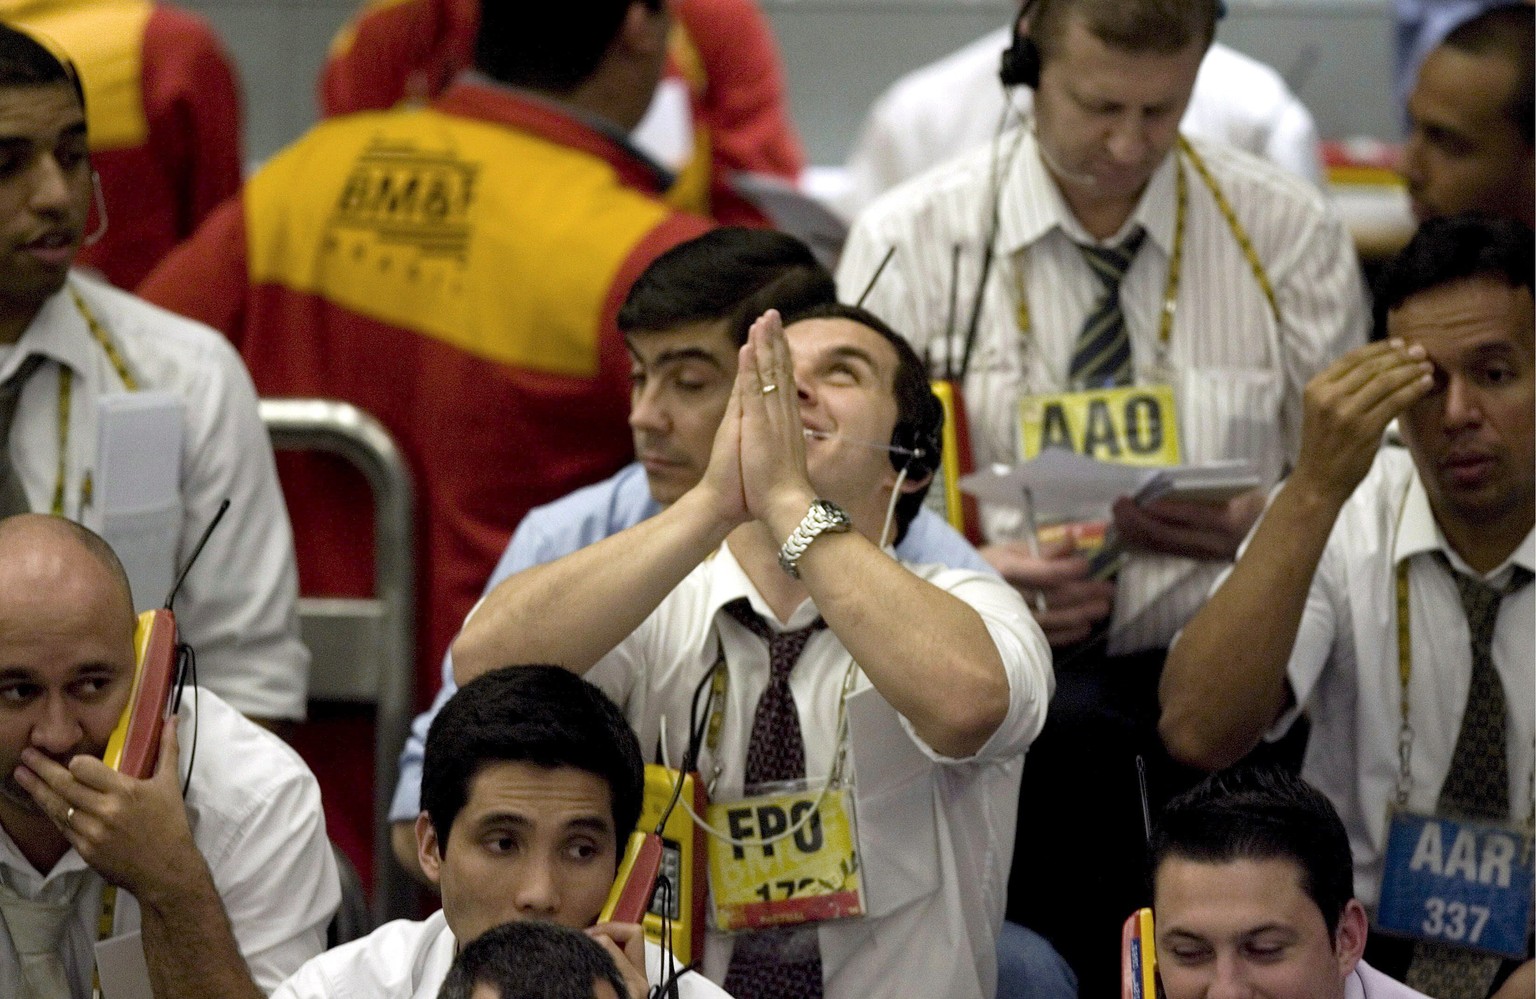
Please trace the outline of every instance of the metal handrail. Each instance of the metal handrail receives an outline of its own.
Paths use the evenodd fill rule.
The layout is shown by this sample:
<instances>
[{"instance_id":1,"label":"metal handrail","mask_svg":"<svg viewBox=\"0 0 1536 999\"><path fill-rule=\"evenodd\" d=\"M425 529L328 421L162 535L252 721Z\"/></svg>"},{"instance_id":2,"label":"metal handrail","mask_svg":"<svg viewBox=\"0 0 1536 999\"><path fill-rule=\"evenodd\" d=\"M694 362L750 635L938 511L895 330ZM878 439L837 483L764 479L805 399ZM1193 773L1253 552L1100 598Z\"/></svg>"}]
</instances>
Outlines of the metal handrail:
<instances>
[{"instance_id":1,"label":"metal handrail","mask_svg":"<svg viewBox=\"0 0 1536 999\"><path fill-rule=\"evenodd\" d=\"M374 509L377 670L373 837L374 877L371 910L377 923L415 915L415 888L395 861L390 841L389 805L398 775L398 754L408 734L414 700L415 608L415 550L414 487L409 467L391 435L378 420L352 404L330 399L260 399L260 413L276 450L324 452L341 457L361 471L371 487Z\"/></svg>"}]
</instances>

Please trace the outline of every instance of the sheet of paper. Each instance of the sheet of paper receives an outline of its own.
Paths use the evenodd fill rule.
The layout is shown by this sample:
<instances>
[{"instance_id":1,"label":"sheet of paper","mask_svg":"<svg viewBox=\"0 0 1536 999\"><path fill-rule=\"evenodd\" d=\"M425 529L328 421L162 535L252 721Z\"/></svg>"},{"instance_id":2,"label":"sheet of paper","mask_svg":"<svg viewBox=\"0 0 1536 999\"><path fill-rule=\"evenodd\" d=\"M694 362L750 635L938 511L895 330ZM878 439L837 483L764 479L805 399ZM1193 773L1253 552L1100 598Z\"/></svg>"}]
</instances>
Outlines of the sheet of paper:
<instances>
[{"instance_id":1,"label":"sheet of paper","mask_svg":"<svg viewBox=\"0 0 1536 999\"><path fill-rule=\"evenodd\" d=\"M1140 467L1096 460L1064 448L1048 448L1037 457L1014 466L998 464L960 479L960 489L985 501L1026 508L1025 491L1029 491L1038 523L1090 519L1101 514L1119 497L1130 496L1144 503L1168 494L1216 502L1260 485L1256 466L1246 459L1162 468Z\"/></svg>"},{"instance_id":2,"label":"sheet of paper","mask_svg":"<svg viewBox=\"0 0 1536 999\"><path fill-rule=\"evenodd\" d=\"M1040 521L1087 518L1101 512L1117 497L1134 494L1157 470L1142 467L1100 462L1064 448L1048 448L1035 458L1015 466L995 465L962 478L959 483L962 490L982 500L1021 508L1025 506L1024 493L1027 488L1032 496L1036 518Z\"/></svg>"}]
</instances>

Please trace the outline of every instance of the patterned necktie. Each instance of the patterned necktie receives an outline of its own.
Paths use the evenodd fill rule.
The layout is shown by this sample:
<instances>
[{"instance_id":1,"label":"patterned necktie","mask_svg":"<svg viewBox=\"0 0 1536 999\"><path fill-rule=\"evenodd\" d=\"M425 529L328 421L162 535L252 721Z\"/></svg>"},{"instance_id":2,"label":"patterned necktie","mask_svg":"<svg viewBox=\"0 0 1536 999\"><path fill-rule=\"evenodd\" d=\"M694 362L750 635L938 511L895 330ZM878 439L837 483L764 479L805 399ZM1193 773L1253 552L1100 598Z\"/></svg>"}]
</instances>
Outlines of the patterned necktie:
<instances>
[{"instance_id":1,"label":"patterned necktie","mask_svg":"<svg viewBox=\"0 0 1536 999\"><path fill-rule=\"evenodd\" d=\"M743 788L750 793L754 785L805 777L805 747L796 706L789 684L789 676L811 635L827 626L820 618L807 627L792 632L775 632L751 607L748 599L740 598L724 606L723 611L768 643L771 678L756 706L747 755ZM739 999L819 999L823 994L822 970L815 925L806 927L753 932L737 937L723 987Z\"/></svg>"},{"instance_id":2,"label":"patterned necktie","mask_svg":"<svg viewBox=\"0 0 1536 999\"><path fill-rule=\"evenodd\" d=\"M1440 813L1504 821L1509 817L1509 796L1505 693L1492 661L1491 646L1501 601L1532 581L1532 572L1516 565L1504 587L1494 587L1453 570L1443 554L1437 553L1457 585L1469 628L1472 666L1470 689L1451 764L1437 801ZM1501 962L1499 958L1439 943L1419 942L1405 980L1409 986L1439 999L1485 999Z\"/></svg>"},{"instance_id":3,"label":"patterned necktie","mask_svg":"<svg viewBox=\"0 0 1536 999\"><path fill-rule=\"evenodd\" d=\"M1119 246L1110 248L1085 245L1077 246L1085 260L1104 285L1105 296L1096 309L1090 313L1078 338L1069 373L1073 387L1100 388L1127 385L1132 381L1132 352L1120 300L1120 284L1145 239L1146 231L1139 229Z\"/></svg>"},{"instance_id":4,"label":"patterned necktie","mask_svg":"<svg viewBox=\"0 0 1536 999\"><path fill-rule=\"evenodd\" d=\"M29 512L30 507L21 482L12 462L9 441L11 427L21 394L26 382L45 360L42 355L32 354L24 360L15 373L0 386L0 517Z\"/></svg>"},{"instance_id":5,"label":"patterned necktie","mask_svg":"<svg viewBox=\"0 0 1536 999\"><path fill-rule=\"evenodd\" d=\"M47 902L23 898L0 882L0 914L20 963L21 979L20 999L70 999L71 993L63 960L63 935L73 914L73 901Z\"/></svg>"}]
</instances>

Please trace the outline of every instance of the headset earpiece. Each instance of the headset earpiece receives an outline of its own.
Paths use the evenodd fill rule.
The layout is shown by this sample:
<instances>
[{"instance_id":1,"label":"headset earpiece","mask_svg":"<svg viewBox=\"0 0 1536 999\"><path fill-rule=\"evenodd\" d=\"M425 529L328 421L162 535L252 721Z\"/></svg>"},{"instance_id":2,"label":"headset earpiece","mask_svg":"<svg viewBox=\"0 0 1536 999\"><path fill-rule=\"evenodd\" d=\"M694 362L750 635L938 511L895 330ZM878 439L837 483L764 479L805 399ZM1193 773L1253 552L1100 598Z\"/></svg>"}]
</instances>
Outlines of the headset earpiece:
<instances>
[{"instance_id":1,"label":"headset earpiece","mask_svg":"<svg viewBox=\"0 0 1536 999\"><path fill-rule=\"evenodd\" d=\"M943 408L936 397L929 393L924 400L917 420L897 427L893 432L889 456L894 469L899 472L905 469L908 482L923 483L941 467Z\"/></svg>"},{"instance_id":2,"label":"headset earpiece","mask_svg":"<svg viewBox=\"0 0 1536 999\"><path fill-rule=\"evenodd\" d=\"M1004 87L1027 86L1033 89L1038 86L1040 71L1040 55L1038 47L1027 31L1026 21L1032 11L1038 4L1038 0L1029 0L1022 5L1013 27L1013 39L1011 44L1002 54L999 72L999 79Z\"/></svg>"},{"instance_id":3,"label":"headset earpiece","mask_svg":"<svg viewBox=\"0 0 1536 999\"><path fill-rule=\"evenodd\" d=\"M1027 86L1032 89L1038 86L1040 70L1040 57L1038 47L1032 38L1015 36L1013 44L1003 52L999 72L1000 80L1004 87Z\"/></svg>"}]
</instances>

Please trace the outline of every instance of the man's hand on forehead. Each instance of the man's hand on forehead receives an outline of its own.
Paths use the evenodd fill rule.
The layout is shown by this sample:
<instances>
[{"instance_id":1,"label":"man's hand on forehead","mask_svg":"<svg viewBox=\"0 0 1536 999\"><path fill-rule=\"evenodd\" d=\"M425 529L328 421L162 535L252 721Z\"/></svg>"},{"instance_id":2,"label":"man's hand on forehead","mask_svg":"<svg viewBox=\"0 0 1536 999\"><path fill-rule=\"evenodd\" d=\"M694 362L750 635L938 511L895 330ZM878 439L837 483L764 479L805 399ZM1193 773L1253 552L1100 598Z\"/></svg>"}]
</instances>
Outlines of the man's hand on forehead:
<instances>
[{"instance_id":1,"label":"man's hand on forehead","mask_svg":"<svg viewBox=\"0 0 1536 999\"><path fill-rule=\"evenodd\" d=\"M1433 368L1422 346L1394 338L1354 349L1313 379L1305 389L1302 439L1297 466L1291 477L1292 482L1342 504L1369 470L1387 425L1430 391L1433 385Z\"/></svg>"}]
</instances>

